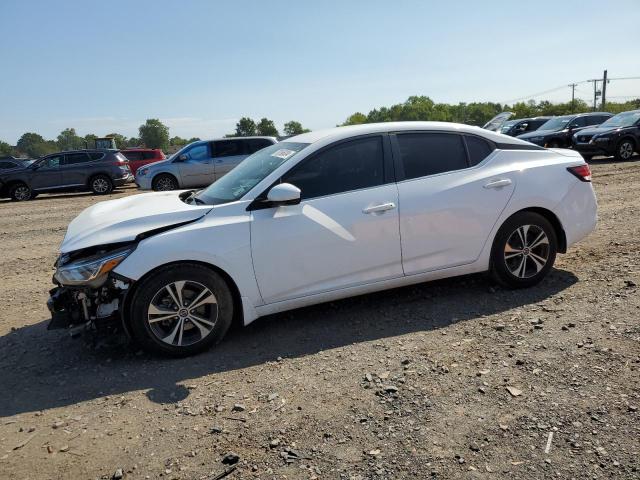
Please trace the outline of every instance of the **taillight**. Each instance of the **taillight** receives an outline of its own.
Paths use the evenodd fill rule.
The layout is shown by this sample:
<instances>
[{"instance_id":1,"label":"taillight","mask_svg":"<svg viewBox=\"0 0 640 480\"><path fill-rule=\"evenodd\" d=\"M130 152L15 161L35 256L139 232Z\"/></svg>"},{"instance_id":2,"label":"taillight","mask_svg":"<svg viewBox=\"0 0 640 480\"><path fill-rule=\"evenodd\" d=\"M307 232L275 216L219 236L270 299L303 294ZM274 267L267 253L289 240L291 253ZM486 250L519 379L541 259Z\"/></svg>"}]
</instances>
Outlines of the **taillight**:
<instances>
[{"instance_id":1,"label":"taillight","mask_svg":"<svg viewBox=\"0 0 640 480\"><path fill-rule=\"evenodd\" d=\"M591 182L591 173L590 168L588 164L581 165L572 167L569 167L566 169L580 180L584 182Z\"/></svg>"}]
</instances>

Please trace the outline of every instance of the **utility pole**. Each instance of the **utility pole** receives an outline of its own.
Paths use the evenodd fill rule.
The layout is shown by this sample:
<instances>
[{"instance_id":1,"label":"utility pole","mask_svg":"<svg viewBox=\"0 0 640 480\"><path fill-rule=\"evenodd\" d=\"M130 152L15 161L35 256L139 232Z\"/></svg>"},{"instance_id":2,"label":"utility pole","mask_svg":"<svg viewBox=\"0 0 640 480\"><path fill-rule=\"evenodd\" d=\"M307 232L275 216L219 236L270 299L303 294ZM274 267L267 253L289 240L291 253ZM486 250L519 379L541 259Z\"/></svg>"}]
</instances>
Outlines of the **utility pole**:
<instances>
[{"instance_id":1,"label":"utility pole","mask_svg":"<svg viewBox=\"0 0 640 480\"><path fill-rule=\"evenodd\" d=\"M602 101L601 103L602 107L601 107L603 111L605 110L606 100L607 77L607 70L604 70L603 76L602 95Z\"/></svg>"},{"instance_id":2,"label":"utility pole","mask_svg":"<svg viewBox=\"0 0 640 480\"><path fill-rule=\"evenodd\" d=\"M575 103L575 88L577 85L576 83L572 83L572 84L567 85L572 88L571 108L571 113L575 112L574 111Z\"/></svg>"}]
</instances>

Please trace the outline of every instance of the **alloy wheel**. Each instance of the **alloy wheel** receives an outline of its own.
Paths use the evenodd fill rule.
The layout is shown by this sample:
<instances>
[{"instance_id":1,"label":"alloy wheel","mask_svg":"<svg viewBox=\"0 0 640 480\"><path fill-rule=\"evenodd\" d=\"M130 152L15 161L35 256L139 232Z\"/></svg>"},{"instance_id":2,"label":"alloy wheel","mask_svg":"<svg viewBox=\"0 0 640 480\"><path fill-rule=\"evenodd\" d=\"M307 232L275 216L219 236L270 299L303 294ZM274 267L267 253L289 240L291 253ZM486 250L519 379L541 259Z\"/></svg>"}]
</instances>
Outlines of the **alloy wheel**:
<instances>
[{"instance_id":1,"label":"alloy wheel","mask_svg":"<svg viewBox=\"0 0 640 480\"><path fill-rule=\"evenodd\" d=\"M156 185L156 189L159 191L167 191L172 190L176 187L174 187L174 183L172 179L168 177L162 177L157 180Z\"/></svg>"},{"instance_id":2,"label":"alloy wheel","mask_svg":"<svg viewBox=\"0 0 640 480\"><path fill-rule=\"evenodd\" d=\"M624 160L630 159L633 154L633 145L629 142L627 141L622 143L619 148L619 156Z\"/></svg>"},{"instance_id":3,"label":"alloy wheel","mask_svg":"<svg viewBox=\"0 0 640 480\"><path fill-rule=\"evenodd\" d=\"M201 283L190 281L176 281L161 288L153 297L148 307L147 320L150 330L156 338L167 344L180 347L196 344L209 335L214 327L218 318L218 300L211 290Z\"/></svg>"},{"instance_id":4,"label":"alloy wheel","mask_svg":"<svg viewBox=\"0 0 640 480\"><path fill-rule=\"evenodd\" d=\"M543 269L549 260L550 249L549 240L544 230L540 227L536 225L522 225L515 230L509 237L504 249L504 261L510 273L518 278L525 279L533 277Z\"/></svg>"},{"instance_id":5,"label":"alloy wheel","mask_svg":"<svg viewBox=\"0 0 640 480\"><path fill-rule=\"evenodd\" d=\"M19 185L14 191L14 196L16 200L21 201L28 200L31 196L31 191L29 187L25 185Z\"/></svg>"},{"instance_id":6,"label":"alloy wheel","mask_svg":"<svg viewBox=\"0 0 640 480\"><path fill-rule=\"evenodd\" d=\"M96 178L98 179L94 179L92 186L93 186L93 190L98 193L106 193L109 189L109 185L108 181L103 178Z\"/></svg>"}]
</instances>

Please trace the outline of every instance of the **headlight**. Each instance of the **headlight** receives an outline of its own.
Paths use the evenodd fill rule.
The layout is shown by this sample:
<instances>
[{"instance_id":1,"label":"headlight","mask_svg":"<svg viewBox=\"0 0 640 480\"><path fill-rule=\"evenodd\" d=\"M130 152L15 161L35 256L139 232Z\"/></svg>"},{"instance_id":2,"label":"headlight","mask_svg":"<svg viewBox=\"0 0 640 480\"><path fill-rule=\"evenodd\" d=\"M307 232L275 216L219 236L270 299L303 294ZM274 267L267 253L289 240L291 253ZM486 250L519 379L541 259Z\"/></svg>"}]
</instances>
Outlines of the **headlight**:
<instances>
[{"instance_id":1,"label":"headlight","mask_svg":"<svg viewBox=\"0 0 640 480\"><path fill-rule=\"evenodd\" d=\"M147 174L149 169L147 168L141 168L137 170L137 175L139 176L143 176Z\"/></svg>"},{"instance_id":2,"label":"headlight","mask_svg":"<svg viewBox=\"0 0 640 480\"><path fill-rule=\"evenodd\" d=\"M72 262L58 267L54 275L56 279L63 285L83 285L105 276L118 265L133 251L134 247L128 247L126 248Z\"/></svg>"}]
</instances>

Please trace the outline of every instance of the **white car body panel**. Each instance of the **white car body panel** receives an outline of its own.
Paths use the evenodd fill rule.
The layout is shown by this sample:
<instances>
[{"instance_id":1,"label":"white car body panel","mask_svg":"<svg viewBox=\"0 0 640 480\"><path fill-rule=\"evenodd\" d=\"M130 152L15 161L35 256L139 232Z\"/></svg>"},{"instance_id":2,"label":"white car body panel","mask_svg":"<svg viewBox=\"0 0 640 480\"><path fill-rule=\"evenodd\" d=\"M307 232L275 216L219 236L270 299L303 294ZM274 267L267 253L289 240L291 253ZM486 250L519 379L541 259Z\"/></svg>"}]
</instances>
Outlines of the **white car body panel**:
<instances>
[{"instance_id":1,"label":"white car body panel","mask_svg":"<svg viewBox=\"0 0 640 480\"><path fill-rule=\"evenodd\" d=\"M515 138L464 125L433 122L405 122L346 127L302 134L286 141L311 144L271 173L237 202L213 206L184 204L174 191L139 195L97 204L84 211L71 224L61 248L64 253L96 245L132 240L140 233L167 225L190 222L142 240L134 251L116 267L115 272L135 281L163 265L188 261L202 262L223 271L236 285L242 304L245 325L261 316L330 300L451 276L485 271L489 268L491 248L496 232L506 219L520 210L533 208L548 210L556 216L564 232L568 246L582 239L595 227L597 206L592 186L567 172L568 167L584 164L584 160L573 151L530 149L531 145ZM481 163L472 168L304 201L300 204L248 211L248 206L293 166L321 148L340 140L371 133L409 131L448 131L474 134L503 145ZM393 208L372 214L363 213L366 208L388 203L395 204ZM484 188L489 183L507 179L511 182L496 188Z\"/></svg>"}]
</instances>

